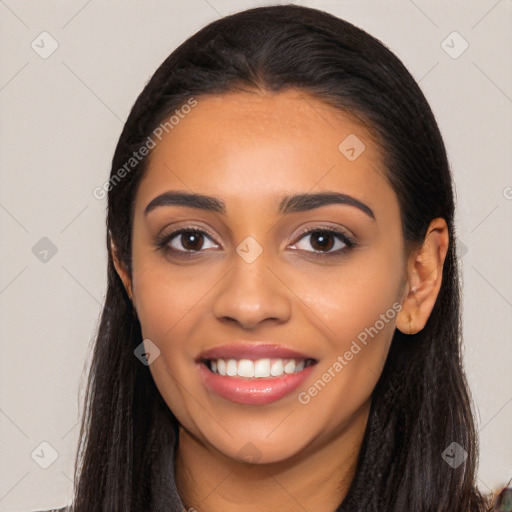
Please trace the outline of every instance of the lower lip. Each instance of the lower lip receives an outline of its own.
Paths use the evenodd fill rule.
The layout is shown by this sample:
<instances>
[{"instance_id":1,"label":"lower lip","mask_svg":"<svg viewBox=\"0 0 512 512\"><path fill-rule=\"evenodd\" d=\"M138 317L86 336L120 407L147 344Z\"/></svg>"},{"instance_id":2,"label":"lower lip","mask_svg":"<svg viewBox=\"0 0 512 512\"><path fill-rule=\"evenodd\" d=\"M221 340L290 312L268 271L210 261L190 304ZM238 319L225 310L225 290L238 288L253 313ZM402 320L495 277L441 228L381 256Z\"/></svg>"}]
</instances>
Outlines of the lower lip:
<instances>
[{"instance_id":1,"label":"lower lip","mask_svg":"<svg viewBox=\"0 0 512 512\"><path fill-rule=\"evenodd\" d=\"M272 378L262 378L246 379L239 377L222 376L209 370L204 363L198 363L198 370L207 388L220 396L233 402L241 404L260 405L268 404L276 401L290 394L307 379L312 372L315 365L309 366L299 372Z\"/></svg>"}]
</instances>

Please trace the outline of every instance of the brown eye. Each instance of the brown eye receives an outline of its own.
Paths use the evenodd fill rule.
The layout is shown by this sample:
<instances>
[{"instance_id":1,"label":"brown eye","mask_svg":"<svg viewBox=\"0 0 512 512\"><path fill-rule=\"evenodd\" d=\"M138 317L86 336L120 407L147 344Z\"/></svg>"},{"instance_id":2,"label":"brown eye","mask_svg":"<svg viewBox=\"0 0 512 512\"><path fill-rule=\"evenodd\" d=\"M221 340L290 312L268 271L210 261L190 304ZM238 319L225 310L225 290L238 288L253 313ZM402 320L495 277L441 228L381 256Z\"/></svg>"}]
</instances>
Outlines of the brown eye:
<instances>
[{"instance_id":1,"label":"brown eye","mask_svg":"<svg viewBox=\"0 0 512 512\"><path fill-rule=\"evenodd\" d=\"M201 233L197 232L188 231L180 233L180 238L178 239L185 250L196 251L201 249L204 242L204 237Z\"/></svg>"},{"instance_id":2,"label":"brown eye","mask_svg":"<svg viewBox=\"0 0 512 512\"><path fill-rule=\"evenodd\" d=\"M316 231L310 235L312 240L311 245L315 250L324 251L329 251L335 244L334 235L331 233Z\"/></svg>"},{"instance_id":3,"label":"brown eye","mask_svg":"<svg viewBox=\"0 0 512 512\"><path fill-rule=\"evenodd\" d=\"M349 237L342 233L331 229L326 229L314 228L303 233L300 239L300 243L295 244L296 248L319 255L338 255L355 246L355 244ZM302 244L302 240L307 240L309 237L309 243L304 243L301 248L298 244ZM308 245L313 248L313 252L307 248Z\"/></svg>"},{"instance_id":4,"label":"brown eye","mask_svg":"<svg viewBox=\"0 0 512 512\"><path fill-rule=\"evenodd\" d=\"M190 228L184 228L165 235L159 236L156 241L156 247L165 251L165 252L179 256L189 256L201 253L203 249L216 248L216 244L212 242L212 238L209 234L202 230Z\"/></svg>"}]
</instances>

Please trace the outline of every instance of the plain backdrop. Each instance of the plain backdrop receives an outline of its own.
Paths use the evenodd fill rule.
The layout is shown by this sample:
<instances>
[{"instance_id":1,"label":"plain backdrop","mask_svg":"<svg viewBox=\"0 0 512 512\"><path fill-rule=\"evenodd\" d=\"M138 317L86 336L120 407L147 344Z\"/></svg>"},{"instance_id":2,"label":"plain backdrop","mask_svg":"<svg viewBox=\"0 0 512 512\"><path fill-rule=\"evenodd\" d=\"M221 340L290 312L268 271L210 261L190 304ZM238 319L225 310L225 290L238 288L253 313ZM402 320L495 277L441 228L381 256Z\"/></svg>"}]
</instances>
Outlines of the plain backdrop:
<instances>
[{"instance_id":1,"label":"plain backdrop","mask_svg":"<svg viewBox=\"0 0 512 512\"><path fill-rule=\"evenodd\" d=\"M105 201L94 198L92 191L108 179L112 155L124 122L135 99L159 64L185 39L216 18L267 2L243 0L40 1L0 0L0 162L2 175L0 193L1 261L0 274L1 335L0 384L0 511L25 511L62 506L72 501L73 463L78 436L82 394L93 339L106 289ZM485 492L512 478L512 236L512 122L512 69L511 0L424 1L420 0L307 0L296 3L326 10L357 25L381 40L403 61L422 88L436 116L448 150L457 192L457 226L463 281L465 367L475 403L481 446L479 484Z\"/></svg>"}]
</instances>

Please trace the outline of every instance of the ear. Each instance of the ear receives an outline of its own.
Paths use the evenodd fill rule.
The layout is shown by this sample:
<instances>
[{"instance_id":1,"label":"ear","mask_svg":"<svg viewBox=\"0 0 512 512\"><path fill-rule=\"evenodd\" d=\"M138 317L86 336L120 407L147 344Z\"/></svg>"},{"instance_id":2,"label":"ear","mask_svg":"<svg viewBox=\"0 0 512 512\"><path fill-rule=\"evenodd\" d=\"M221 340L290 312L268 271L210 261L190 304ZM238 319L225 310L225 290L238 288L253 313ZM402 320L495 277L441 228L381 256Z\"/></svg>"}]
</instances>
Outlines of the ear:
<instances>
[{"instance_id":1,"label":"ear","mask_svg":"<svg viewBox=\"0 0 512 512\"><path fill-rule=\"evenodd\" d=\"M431 222L427 231L422 247L412 253L408 261L407 280L402 301L402 309L397 316L396 326L403 334L415 334L423 329L433 308L441 286L443 267L449 244L449 231L445 220L441 218L435 218Z\"/></svg>"},{"instance_id":2,"label":"ear","mask_svg":"<svg viewBox=\"0 0 512 512\"><path fill-rule=\"evenodd\" d=\"M115 269L122 281L128 295L130 299L133 303L132 283L129 275L124 265L119 257L119 254L111 236L109 236L111 252Z\"/></svg>"}]
</instances>

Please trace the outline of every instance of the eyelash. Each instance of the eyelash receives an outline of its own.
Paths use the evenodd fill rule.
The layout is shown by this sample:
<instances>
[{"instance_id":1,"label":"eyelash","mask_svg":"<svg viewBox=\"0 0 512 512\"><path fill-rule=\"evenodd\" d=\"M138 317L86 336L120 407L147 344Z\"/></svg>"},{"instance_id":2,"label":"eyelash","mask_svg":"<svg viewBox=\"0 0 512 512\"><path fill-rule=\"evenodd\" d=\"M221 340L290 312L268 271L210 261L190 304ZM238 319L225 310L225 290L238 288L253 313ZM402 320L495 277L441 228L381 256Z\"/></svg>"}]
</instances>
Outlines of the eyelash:
<instances>
[{"instance_id":1,"label":"eyelash","mask_svg":"<svg viewBox=\"0 0 512 512\"><path fill-rule=\"evenodd\" d=\"M304 251L315 257L323 258L328 257L342 257L347 255L347 253L357 245L352 238L342 232L332 228L322 227L316 227L307 229L300 234L296 243L308 235L314 233L320 233L329 235L333 235L339 239L346 246L333 252L311 251ZM154 244L157 249L162 251L166 254L184 258L193 258L202 251L185 251L174 249L169 246L169 242L181 234L186 233L197 235L206 235L210 238L213 238L213 235L202 229L191 227L184 227L169 234L165 234L157 236Z\"/></svg>"}]
</instances>

